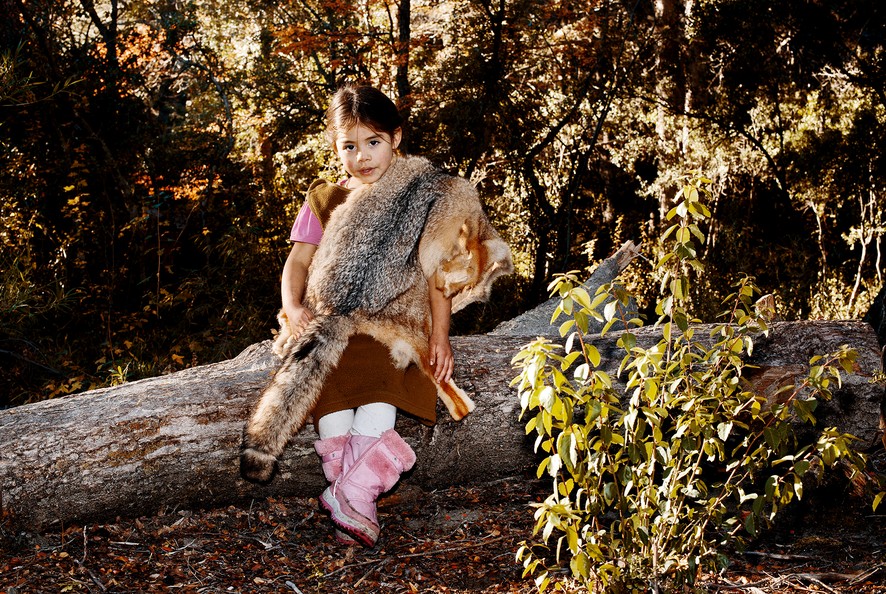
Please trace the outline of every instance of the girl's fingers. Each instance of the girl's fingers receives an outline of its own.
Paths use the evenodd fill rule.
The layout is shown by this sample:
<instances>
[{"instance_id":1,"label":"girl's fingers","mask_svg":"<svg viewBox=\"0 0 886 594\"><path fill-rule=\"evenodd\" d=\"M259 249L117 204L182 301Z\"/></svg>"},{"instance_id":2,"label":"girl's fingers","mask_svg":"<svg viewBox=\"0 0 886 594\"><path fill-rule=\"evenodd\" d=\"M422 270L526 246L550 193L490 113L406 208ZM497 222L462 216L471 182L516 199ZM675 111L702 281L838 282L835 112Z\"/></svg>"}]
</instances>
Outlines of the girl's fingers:
<instances>
[{"instance_id":1,"label":"girl's fingers","mask_svg":"<svg viewBox=\"0 0 886 594\"><path fill-rule=\"evenodd\" d=\"M450 379L454 370L454 361L450 356L442 359L439 365L435 367L434 377L439 382L444 382Z\"/></svg>"}]
</instances>

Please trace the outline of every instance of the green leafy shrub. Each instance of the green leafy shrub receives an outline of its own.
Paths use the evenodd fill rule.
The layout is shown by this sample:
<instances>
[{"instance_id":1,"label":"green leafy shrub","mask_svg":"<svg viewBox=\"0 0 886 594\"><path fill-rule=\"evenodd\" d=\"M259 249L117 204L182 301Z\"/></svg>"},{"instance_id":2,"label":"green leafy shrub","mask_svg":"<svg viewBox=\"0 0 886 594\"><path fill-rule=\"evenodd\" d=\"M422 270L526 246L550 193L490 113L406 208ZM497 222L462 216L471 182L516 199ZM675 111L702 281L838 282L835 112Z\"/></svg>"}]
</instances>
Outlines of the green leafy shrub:
<instances>
[{"instance_id":1,"label":"green leafy shrub","mask_svg":"<svg viewBox=\"0 0 886 594\"><path fill-rule=\"evenodd\" d=\"M757 334L767 332L769 310L750 277L740 278L726 301L728 309L709 335L701 337L687 306L691 278L704 269L695 252L705 239L699 224L711 216L702 199L708 194L708 181L697 176L687 180L667 218L674 223L664 232L655 268L663 291L656 308L660 340L645 348L634 328L643 324L627 310L628 294L617 285L603 286L592 298L573 272L559 277L550 286L562 300L553 317L567 316L559 330L567 338L563 347L541 338L525 347L513 359L521 374L513 382L518 388L527 434L536 434L536 450L545 453L537 472L552 478L552 493L536 507L533 541L522 545L516 556L542 592L552 585L545 558L568 559L572 576L589 589L607 592L676 591L694 584L701 570L726 566L725 553L772 521L779 510L803 493L803 475L814 467L831 466L843 458L857 472L866 461L849 447L853 437L825 427L813 443L804 443L797 434L801 424L815 422L814 408L851 368L856 353L847 347L811 360L808 377L798 385L783 387L771 406L742 379ZM601 353L587 340L589 319L604 321L604 335L616 320L626 327L616 343L625 352L617 374L626 378L622 387L600 367Z\"/></svg>"}]
</instances>

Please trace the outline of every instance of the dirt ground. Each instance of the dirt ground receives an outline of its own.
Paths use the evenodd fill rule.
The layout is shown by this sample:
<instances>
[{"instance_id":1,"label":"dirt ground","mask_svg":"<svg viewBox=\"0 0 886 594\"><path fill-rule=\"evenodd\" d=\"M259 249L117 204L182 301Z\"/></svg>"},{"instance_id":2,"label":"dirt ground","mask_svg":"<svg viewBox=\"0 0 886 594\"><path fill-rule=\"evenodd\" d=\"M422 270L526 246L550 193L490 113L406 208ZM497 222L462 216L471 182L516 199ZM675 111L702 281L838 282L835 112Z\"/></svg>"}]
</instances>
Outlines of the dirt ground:
<instances>
[{"instance_id":1,"label":"dirt ground","mask_svg":"<svg viewBox=\"0 0 886 594\"><path fill-rule=\"evenodd\" d=\"M314 499L259 500L223 509L193 510L167 510L154 516L120 520L110 524L66 526L63 530L34 536L3 531L0 540L0 590L9 594L71 592L304 593L534 593L533 580L521 577L522 567L515 562L515 551L530 533L533 520L529 503L544 498L544 485L523 477L485 485L426 492L406 484L380 502L383 536L374 549L337 545L327 519ZM876 514L839 488L816 504L801 503L777 527L743 554L735 554L730 568L721 574L703 576L705 592L752 594L794 592L886 593L886 509ZM580 592L564 573L558 579L570 592Z\"/></svg>"}]
</instances>

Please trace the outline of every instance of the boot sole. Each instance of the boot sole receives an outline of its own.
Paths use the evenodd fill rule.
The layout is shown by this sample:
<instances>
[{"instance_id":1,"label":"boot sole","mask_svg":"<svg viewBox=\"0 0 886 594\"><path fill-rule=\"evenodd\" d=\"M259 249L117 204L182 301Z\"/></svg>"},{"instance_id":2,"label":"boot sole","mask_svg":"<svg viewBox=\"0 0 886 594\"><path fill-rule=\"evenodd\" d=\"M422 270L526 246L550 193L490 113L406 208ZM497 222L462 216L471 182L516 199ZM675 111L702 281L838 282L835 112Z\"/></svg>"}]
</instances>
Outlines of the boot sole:
<instances>
[{"instance_id":1,"label":"boot sole","mask_svg":"<svg viewBox=\"0 0 886 594\"><path fill-rule=\"evenodd\" d=\"M349 546L359 544L359 542L355 539L348 533L341 530L336 527L334 534L335 539L339 544Z\"/></svg>"},{"instance_id":2,"label":"boot sole","mask_svg":"<svg viewBox=\"0 0 886 594\"><path fill-rule=\"evenodd\" d=\"M328 511L334 524L349 535L368 547L374 546L378 539L379 529L361 520L363 516L354 510L345 502L341 502L332 495L331 488L326 488L320 498L321 506Z\"/></svg>"}]
</instances>

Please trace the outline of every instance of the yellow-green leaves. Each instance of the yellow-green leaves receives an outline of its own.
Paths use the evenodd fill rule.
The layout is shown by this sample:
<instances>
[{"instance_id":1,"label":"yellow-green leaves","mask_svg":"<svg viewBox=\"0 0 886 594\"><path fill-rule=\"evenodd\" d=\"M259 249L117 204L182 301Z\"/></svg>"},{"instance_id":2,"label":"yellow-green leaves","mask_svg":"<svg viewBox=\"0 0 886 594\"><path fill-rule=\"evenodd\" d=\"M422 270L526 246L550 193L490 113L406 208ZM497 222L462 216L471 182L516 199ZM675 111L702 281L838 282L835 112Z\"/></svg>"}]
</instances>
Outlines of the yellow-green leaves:
<instances>
[{"instance_id":1,"label":"yellow-green leaves","mask_svg":"<svg viewBox=\"0 0 886 594\"><path fill-rule=\"evenodd\" d=\"M726 561L721 549L743 539L740 531L753 535L765 528L779 510L803 494L802 476L814 465L830 466L843 459L855 470L863 466L863 456L852 451L851 438L828 427L815 444L799 444L796 423L815 424L815 406L854 369L856 354L851 348L812 358L807 379L776 391L777 405L747 386L745 372L756 334L766 332L774 310L771 296L762 297L752 278L740 276L726 300L722 320L703 341L696 338L695 319L690 312L694 276L704 269L696 257L707 238L701 227L711 214L705 204L710 181L699 175L686 180L667 219L673 222L662 237L662 255L656 259L662 294L655 307L660 338L652 344L641 345L637 334L625 329L614 342L621 349L619 370L615 379L600 368L608 365L588 331L590 320L602 321L604 335L619 320L627 329L642 323L626 314L630 295L616 284L602 286L592 297L573 272L558 276L549 288L560 297L552 322L558 322L563 347L539 338L513 358L521 374L515 379L528 434L536 433L535 446L541 457L536 475L551 481L551 496L535 510L535 533L545 546L556 534L556 558L568 551L572 575L592 591L683 591L703 567L718 568ZM550 572L526 545L517 555L542 591L550 585ZM876 507L886 494L873 499Z\"/></svg>"}]
</instances>

